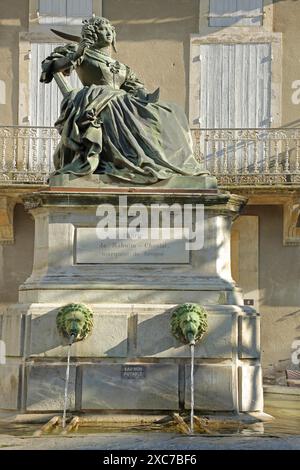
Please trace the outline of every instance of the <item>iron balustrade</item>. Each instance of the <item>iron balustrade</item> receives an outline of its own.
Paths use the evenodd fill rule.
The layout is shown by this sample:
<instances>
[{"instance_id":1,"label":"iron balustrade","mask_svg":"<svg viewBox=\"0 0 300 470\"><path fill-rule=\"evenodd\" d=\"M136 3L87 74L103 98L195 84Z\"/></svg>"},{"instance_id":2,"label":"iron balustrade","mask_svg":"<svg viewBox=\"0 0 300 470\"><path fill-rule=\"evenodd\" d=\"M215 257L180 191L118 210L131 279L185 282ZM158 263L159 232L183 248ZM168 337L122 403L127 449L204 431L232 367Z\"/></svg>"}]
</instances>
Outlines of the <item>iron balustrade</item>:
<instances>
[{"instance_id":1,"label":"iron balustrade","mask_svg":"<svg viewBox=\"0 0 300 470\"><path fill-rule=\"evenodd\" d=\"M191 130L195 156L211 174L216 176L220 186L231 186L282 185L300 184L300 128L280 128L236 129L195 129ZM53 152L60 138L55 128L39 126L0 126L0 185L15 184L47 184L48 175L53 171Z\"/></svg>"}]
</instances>

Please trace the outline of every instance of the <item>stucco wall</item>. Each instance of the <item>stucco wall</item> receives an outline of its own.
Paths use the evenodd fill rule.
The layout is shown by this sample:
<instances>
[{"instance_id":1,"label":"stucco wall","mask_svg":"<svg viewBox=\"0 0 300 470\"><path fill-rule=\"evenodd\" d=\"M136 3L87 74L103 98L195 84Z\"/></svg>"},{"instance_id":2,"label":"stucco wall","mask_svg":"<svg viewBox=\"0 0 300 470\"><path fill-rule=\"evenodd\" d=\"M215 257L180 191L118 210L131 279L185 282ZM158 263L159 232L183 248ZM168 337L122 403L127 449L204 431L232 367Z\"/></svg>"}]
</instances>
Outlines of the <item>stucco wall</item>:
<instances>
[{"instance_id":1,"label":"stucco wall","mask_svg":"<svg viewBox=\"0 0 300 470\"><path fill-rule=\"evenodd\" d=\"M0 305L18 301L18 288L30 275L32 271L33 257L34 231L34 221L21 204L16 204L14 212L14 221L15 243L12 245L0 245Z\"/></svg>"},{"instance_id":2,"label":"stucco wall","mask_svg":"<svg viewBox=\"0 0 300 470\"><path fill-rule=\"evenodd\" d=\"M0 85L1 89L0 94L0 125L18 124L18 89L19 67L19 33L28 29L28 2L23 0L16 0L12 1L0 0L0 52L1 56L0 79Z\"/></svg>"},{"instance_id":3,"label":"stucco wall","mask_svg":"<svg viewBox=\"0 0 300 470\"><path fill-rule=\"evenodd\" d=\"M280 1L274 2L274 31L283 33L283 59L282 70L283 74L282 81L282 125L300 127L300 82L296 85L295 81L300 81L300 57L299 51L300 43L300 30L299 26L300 10L300 2L293 0ZM292 88L293 84L295 88Z\"/></svg>"},{"instance_id":4,"label":"stucco wall","mask_svg":"<svg viewBox=\"0 0 300 470\"><path fill-rule=\"evenodd\" d=\"M150 91L154 91L158 86L161 90L161 99L175 102L187 109L188 95L189 51L190 34L198 31L199 0L150 0L103 0L103 16L109 18L115 26L117 31L117 37L118 59L130 66L142 80Z\"/></svg>"},{"instance_id":5,"label":"stucco wall","mask_svg":"<svg viewBox=\"0 0 300 470\"><path fill-rule=\"evenodd\" d=\"M282 375L281 371L291 366L292 342L300 336L300 291L299 287L300 275L300 247L284 247L282 242L283 238L282 228L283 224L282 206L276 205L246 207L245 214L257 215L259 219L259 302L262 319L262 334L261 338L262 350L262 361L265 374L271 376Z\"/></svg>"}]
</instances>

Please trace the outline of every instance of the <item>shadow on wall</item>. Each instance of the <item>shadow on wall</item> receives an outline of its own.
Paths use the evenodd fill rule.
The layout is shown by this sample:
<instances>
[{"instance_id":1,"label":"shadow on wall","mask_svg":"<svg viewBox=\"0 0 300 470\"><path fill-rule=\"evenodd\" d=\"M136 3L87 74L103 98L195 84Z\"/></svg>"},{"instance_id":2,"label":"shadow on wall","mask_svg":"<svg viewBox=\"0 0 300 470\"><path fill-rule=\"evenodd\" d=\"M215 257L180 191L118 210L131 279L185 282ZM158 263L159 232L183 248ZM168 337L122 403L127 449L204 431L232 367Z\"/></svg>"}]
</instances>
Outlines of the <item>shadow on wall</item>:
<instances>
[{"instance_id":1,"label":"shadow on wall","mask_svg":"<svg viewBox=\"0 0 300 470\"><path fill-rule=\"evenodd\" d=\"M100 313L94 313L94 326L91 334L83 341L75 343L72 347L72 355L80 357L111 358L126 358L135 359L149 357L180 358L190 358L189 345L184 346L173 337L171 330L171 319L173 307L159 314L138 316L138 313L130 317L115 315L107 315ZM43 355L55 357L65 357L67 340L59 334L56 324L56 318L59 308L54 308L43 314L33 314L31 321L31 333L30 344L27 349L31 355ZM225 314L208 313L208 331L196 346L194 356L204 358L230 359L232 355L232 345L231 341L232 331L232 312ZM250 350L257 358L258 350ZM121 336L125 339L120 340Z\"/></svg>"},{"instance_id":2,"label":"shadow on wall","mask_svg":"<svg viewBox=\"0 0 300 470\"><path fill-rule=\"evenodd\" d=\"M131 35L130 40L135 41L154 39L164 40L169 39L173 36L175 40L180 41L179 35L182 29L186 30L187 22L194 21L194 27L190 24L189 33L198 33L199 7L199 0L182 0L179 2L176 0L164 0L164 3L159 0L153 0L150 2L147 0L126 0L126 7L123 0L110 0L110 2L104 2L103 11L103 15L111 20L117 28L117 31L123 41L123 36ZM263 0L264 7L274 4L281 3L288 3L287 0ZM213 27L219 30L226 30L228 26ZM292 8L294 2L299 2L299 0L290 0L290 7ZM236 15L236 22L240 21L240 17ZM228 12L230 15L230 6ZM234 16L232 20L234 23Z\"/></svg>"},{"instance_id":3,"label":"shadow on wall","mask_svg":"<svg viewBox=\"0 0 300 470\"><path fill-rule=\"evenodd\" d=\"M16 204L14 211L14 224L15 242L11 245L0 246L0 292L1 302L3 303L18 302L18 288L30 275L32 271L33 261L34 233L34 222L33 220L21 204Z\"/></svg>"},{"instance_id":4,"label":"shadow on wall","mask_svg":"<svg viewBox=\"0 0 300 470\"><path fill-rule=\"evenodd\" d=\"M300 256L300 247L296 246L283 246L283 210L281 205L263 205L259 206L247 206L244 212L245 215L257 215L259 218L259 282L260 294L260 305L271 307L291 307L291 311L297 310L300 305L299 278L300 278L300 265L298 261Z\"/></svg>"},{"instance_id":5,"label":"shadow on wall","mask_svg":"<svg viewBox=\"0 0 300 470\"><path fill-rule=\"evenodd\" d=\"M247 206L244 213L248 215L257 215L260 221L259 226L259 279L260 295L259 302L262 321L261 325L262 355L265 379L265 383L285 385L284 369L293 367L291 357L293 350L292 343L299 338L300 300L299 282L300 274L300 246L283 246L283 213L282 206L276 205Z\"/></svg>"}]
</instances>

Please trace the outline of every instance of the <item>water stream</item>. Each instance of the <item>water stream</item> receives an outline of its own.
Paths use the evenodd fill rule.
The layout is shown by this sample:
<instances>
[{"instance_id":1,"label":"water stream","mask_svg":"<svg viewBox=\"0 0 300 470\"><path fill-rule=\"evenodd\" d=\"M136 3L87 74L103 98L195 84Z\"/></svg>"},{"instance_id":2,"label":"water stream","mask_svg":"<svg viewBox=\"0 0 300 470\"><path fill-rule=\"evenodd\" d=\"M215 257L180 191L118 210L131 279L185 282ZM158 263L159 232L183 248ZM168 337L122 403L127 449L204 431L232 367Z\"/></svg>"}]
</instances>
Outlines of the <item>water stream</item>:
<instances>
[{"instance_id":1,"label":"water stream","mask_svg":"<svg viewBox=\"0 0 300 470\"><path fill-rule=\"evenodd\" d=\"M63 416L62 421L62 427L65 428L66 424L66 416L68 397L68 387L69 383L70 365L70 361L71 349L74 339L74 335L71 335L70 340L68 347L67 363L65 381L64 400Z\"/></svg>"},{"instance_id":2,"label":"water stream","mask_svg":"<svg viewBox=\"0 0 300 470\"><path fill-rule=\"evenodd\" d=\"M191 360L191 375L190 379L191 389L191 395L190 399L191 403L190 420L190 433L193 434L194 432L194 344L192 343L190 344Z\"/></svg>"}]
</instances>

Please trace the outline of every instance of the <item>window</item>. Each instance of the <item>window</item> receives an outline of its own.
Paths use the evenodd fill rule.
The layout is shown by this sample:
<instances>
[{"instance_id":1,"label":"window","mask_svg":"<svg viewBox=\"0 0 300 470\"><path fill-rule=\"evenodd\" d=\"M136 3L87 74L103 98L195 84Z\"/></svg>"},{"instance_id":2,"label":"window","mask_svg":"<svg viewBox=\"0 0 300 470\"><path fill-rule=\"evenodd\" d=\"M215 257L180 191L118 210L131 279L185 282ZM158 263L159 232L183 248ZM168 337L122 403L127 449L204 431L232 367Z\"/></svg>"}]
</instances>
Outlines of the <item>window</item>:
<instances>
[{"instance_id":1,"label":"window","mask_svg":"<svg viewBox=\"0 0 300 470\"><path fill-rule=\"evenodd\" d=\"M83 18L92 16L93 12L93 0L39 0L39 24L63 24L76 25L81 24Z\"/></svg>"},{"instance_id":2,"label":"window","mask_svg":"<svg viewBox=\"0 0 300 470\"><path fill-rule=\"evenodd\" d=\"M271 111L271 66L272 48L271 43L256 43L235 43L202 44L199 50L201 58L200 67L201 84L200 91L199 115L201 127L208 128L257 128L270 127Z\"/></svg>"},{"instance_id":3,"label":"window","mask_svg":"<svg viewBox=\"0 0 300 470\"><path fill-rule=\"evenodd\" d=\"M263 21L263 0L210 0L209 11L209 26L217 27L230 26L261 26Z\"/></svg>"},{"instance_id":4,"label":"window","mask_svg":"<svg viewBox=\"0 0 300 470\"><path fill-rule=\"evenodd\" d=\"M253 171L257 167L262 170L265 161L264 150L264 141L267 135L261 132L259 141L251 140L246 144L244 138L238 139L238 133L234 129L269 128L271 123L271 70L272 44L268 42L264 43L256 43L223 43L201 44L199 48L200 64L200 82L199 121L201 129L231 129L228 133L216 135L211 141L200 143L201 152L206 152L206 162L210 172L225 162L224 172L230 168L234 171L244 171L246 161L247 169Z\"/></svg>"}]
</instances>

